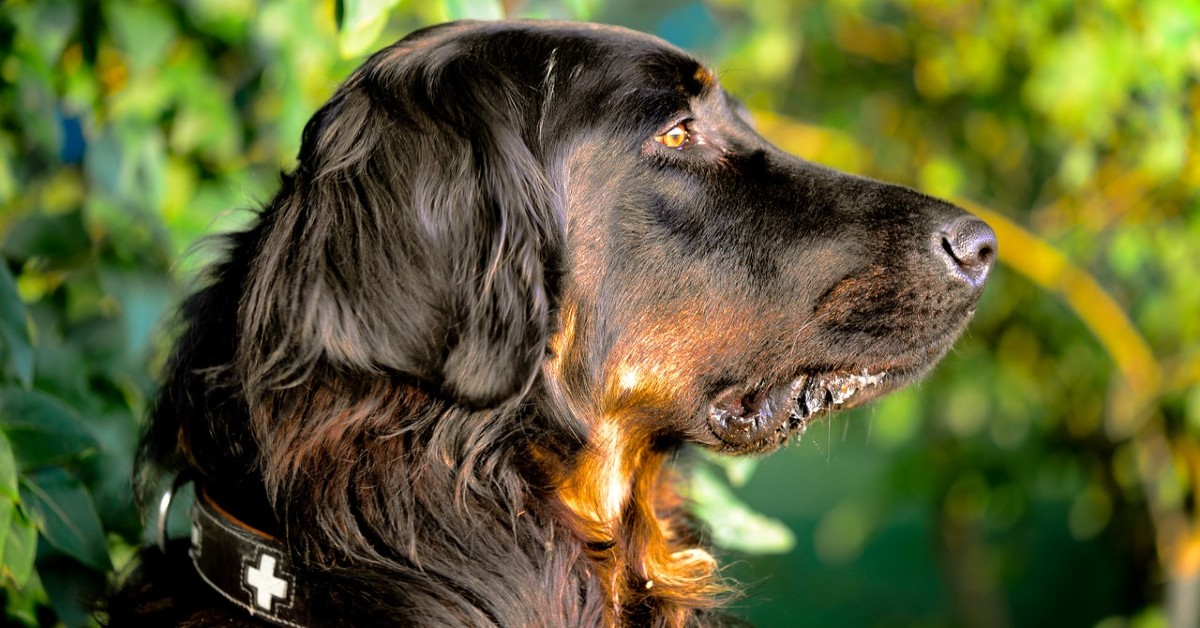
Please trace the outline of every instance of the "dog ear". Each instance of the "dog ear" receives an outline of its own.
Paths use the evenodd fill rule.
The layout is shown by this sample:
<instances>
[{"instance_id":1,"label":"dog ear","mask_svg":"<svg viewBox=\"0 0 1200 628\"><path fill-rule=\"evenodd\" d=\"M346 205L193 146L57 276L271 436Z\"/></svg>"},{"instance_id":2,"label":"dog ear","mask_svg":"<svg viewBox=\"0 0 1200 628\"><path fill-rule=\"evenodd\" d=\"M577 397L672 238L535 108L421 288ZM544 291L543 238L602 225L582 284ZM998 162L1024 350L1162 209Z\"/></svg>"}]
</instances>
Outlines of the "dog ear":
<instances>
[{"instance_id":1,"label":"dog ear","mask_svg":"<svg viewBox=\"0 0 1200 628\"><path fill-rule=\"evenodd\" d=\"M297 383L324 361L338 369L417 378L457 401L475 407L490 407L527 390L545 355L565 228L554 188L522 134L523 112L532 107L503 73L460 55L392 49L379 53L351 77L309 123L303 135L299 167L260 218L257 249L240 310L242 341L239 363L252 390Z\"/></svg>"}]
</instances>

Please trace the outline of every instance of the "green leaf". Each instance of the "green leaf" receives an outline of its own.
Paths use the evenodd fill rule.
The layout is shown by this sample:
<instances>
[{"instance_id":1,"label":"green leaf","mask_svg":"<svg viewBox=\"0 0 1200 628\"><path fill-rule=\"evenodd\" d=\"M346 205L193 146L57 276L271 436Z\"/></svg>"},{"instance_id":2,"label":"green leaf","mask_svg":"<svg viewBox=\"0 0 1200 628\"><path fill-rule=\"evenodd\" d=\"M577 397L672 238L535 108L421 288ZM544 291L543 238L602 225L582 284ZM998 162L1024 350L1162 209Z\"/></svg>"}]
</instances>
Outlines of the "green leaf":
<instances>
[{"instance_id":1,"label":"green leaf","mask_svg":"<svg viewBox=\"0 0 1200 628\"><path fill-rule=\"evenodd\" d=\"M18 472L11 444L7 438L0 431L0 502L5 499L15 502L19 500L18 479ZM0 526L7 520L0 515Z\"/></svg>"},{"instance_id":2,"label":"green leaf","mask_svg":"<svg viewBox=\"0 0 1200 628\"><path fill-rule=\"evenodd\" d=\"M701 457L719 467L723 470L730 485L736 488L743 487L753 476L760 462L759 458L747 456L736 456L717 453L706 449L697 449Z\"/></svg>"},{"instance_id":3,"label":"green leaf","mask_svg":"<svg viewBox=\"0 0 1200 628\"><path fill-rule=\"evenodd\" d=\"M205 159L224 164L236 163L242 151L243 133L233 95L228 86L209 74L209 70L197 61L182 65L189 70L173 76L174 90L179 105L166 143L161 142L157 129L126 128L121 130L122 153L128 161L123 172L122 194L136 201L139 193L153 199L156 207L164 192L165 162L167 152L178 155L196 151ZM143 193L137 189L143 180L154 188Z\"/></svg>"},{"instance_id":4,"label":"green leaf","mask_svg":"<svg viewBox=\"0 0 1200 628\"><path fill-rule=\"evenodd\" d=\"M0 334L7 352L7 366L13 370L24 387L29 388L32 384L34 360L34 355L25 308L17 290L15 281L6 264L0 262Z\"/></svg>"},{"instance_id":5,"label":"green leaf","mask_svg":"<svg viewBox=\"0 0 1200 628\"><path fill-rule=\"evenodd\" d=\"M33 44L39 55L41 61L47 66L55 65L76 27L78 20L78 9L74 3L30 3L24 6L6 7L6 11L11 10L11 17L16 25L19 36Z\"/></svg>"},{"instance_id":6,"label":"green leaf","mask_svg":"<svg viewBox=\"0 0 1200 628\"><path fill-rule=\"evenodd\" d=\"M444 0L445 9L448 17L453 20L462 19L495 20L503 19L504 15L503 6L499 0Z\"/></svg>"},{"instance_id":7,"label":"green leaf","mask_svg":"<svg viewBox=\"0 0 1200 628\"><path fill-rule=\"evenodd\" d=\"M5 137L0 137L0 206L9 206L17 192L18 185L15 168L14 150Z\"/></svg>"},{"instance_id":8,"label":"green leaf","mask_svg":"<svg viewBox=\"0 0 1200 628\"><path fill-rule=\"evenodd\" d=\"M729 487L707 466L699 466L692 470L691 484L687 488L687 497L693 502L694 512L708 527L714 544L720 547L750 554L782 554L792 550L796 542L794 533L782 522L754 511L737 497Z\"/></svg>"},{"instance_id":9,"label":"green leaf","mask_svg":"<svg viewBox=\"0 0 1200 628\"><path fill-rule=\"evenodd\" d=\"M29 62L17 62L16 70L15 91L10 92L8 75L11 64L5 64L5 91L14 95L11 99L6 95L6 107L15 105L16 120L21 130L22 152L43 159L53 159L61 148L62 136L61 122L58 115L58 98L53 88L56 76L47 68L54 66L41 66L18 55L11 58Z\"/></svg>"},{"instance_id":10,"label":"green leaf","mask_svg":"<svg viewBox=\"0 0 1200 628\"><path fill-rule=\"evenodd\" d=\"M171 43L177 38L174 25L167 11L159 6L133 3L113 3L106 5L108 22L119 47L126 52L127 56L136 71L159 66Z\"/></svg>"},{"instance_id":11,"label":"green leaf","mask_svg":"<svg viewBox=\"0 0 1200 628\"><path fill-rule=\"evenodd\" d=\"M10 532L11 523L17 509L16 503L8 498L0 497L0 567L6 564L4 558L4 552L7 542L7 538Z\"/></svg>"},{"instance_id":12,"label":"green leaf","mask_svg":"<svg viewBox=\"0 0 1200 628\"><path fill-rule=\"evenodd\" d=\"M96 447L96 442L74 410L57 399L38 391L29 391L12 387L0 388L0 428L12 444L17 461L22 469L28 469L60 461L80 454Z\"/></svg>"},{"instance_id":13,"label":"green leaf","mask_svg":"<svg viewBox=\"0 0 1200 628\"><path fill-rule=\"evenodd\" d=\"M59 215L32 214L14 225L3 242L3 252L8 256L23 260L38 259L45 262L47 268L58 269L74 268L82 265L92 257L92 243L83 223L81 211L74 211Z\"/></svg>"},{"instance_id":14,"label":"green leaf","mask_svg":"<svg viewBox=\"0 0 1200 628\"><path fill-rule=\"evenodd\" d=\"M7 439L0 432L0 565L4 565L4 551L10 529L10 525L19 500L18 479L18 474L14 457L11 446Z\"/></svg>"},{"instance_id":15,"label":"green leaf","mask_svg":"<svg viewBox=\"0 0 1200 628\"><path fill-rule=\"evenodd\" d=\"M49 544L93 569L104 571L111 569L111 563L102 526L90 494L80 482L61 468L51 467L24 476L21 486L22 500L32 511L42 534Z\"/></svg>"},{"instance_id":16,"label":"green leaf","mask_svg":"<svg viewBox=\"0 0 1200 628\"><path fill-rule=\"evenodd\" d=\"M599 0L564 0L564 4L571 12L574 19L579 20L588 20L594 16L600 4Z\"/></svg>"},{"instance_id":17,"label":"green leaf","mask_svg":"<svg viewBox=\"0 0 1200 628\"><path fill-rule=\"evenodd\" d=\"M344 10L338 38L339 49L343 57L349 58L358 56L369 50L378 39L387 23L390 12L401 0L344 0L343 4Z\"/></svg>"},{"instance_id":18,"label":"green leaf","mask_svg":"<svg viewBox=\"0 0 1200 628\"><path fill-rule=\"evenodd\" d=\"M4 540L3 555L3 568L4 576L12 580L16 588L20 589L24 587L33 571L36 554L37 536L37 529L33 521L18 508L13 510L7 533Z\"/></svg>"}]
</instances>

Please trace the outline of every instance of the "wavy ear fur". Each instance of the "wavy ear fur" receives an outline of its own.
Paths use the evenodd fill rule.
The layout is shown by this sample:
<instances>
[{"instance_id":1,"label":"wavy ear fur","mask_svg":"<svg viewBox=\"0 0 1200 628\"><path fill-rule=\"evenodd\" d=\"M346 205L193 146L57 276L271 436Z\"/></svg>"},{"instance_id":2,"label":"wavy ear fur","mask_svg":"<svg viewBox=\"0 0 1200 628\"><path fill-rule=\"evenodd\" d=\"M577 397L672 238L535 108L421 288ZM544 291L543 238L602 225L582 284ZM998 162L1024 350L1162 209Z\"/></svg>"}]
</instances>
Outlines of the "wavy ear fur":
<instances>
[{"instance_id":1,"label":"wavy ear fur","mask_svg":"<svg viewBox=\"0 0 1200 628\"><path fill-rule=\"evenodd\" d=\"M257 255L251 266L239 312L241 343L238 358L250 396L297 382L324 360L338 369L414 378L460 403L488 408L528 389L545 354L565 229L557 194L525 137L523 112L535 108L501 72L453 48L409 56L401 46L379 52L341 87L305 128L297 175L285 179L284 187L262 216Z\"/></svg>"}]
</instances>

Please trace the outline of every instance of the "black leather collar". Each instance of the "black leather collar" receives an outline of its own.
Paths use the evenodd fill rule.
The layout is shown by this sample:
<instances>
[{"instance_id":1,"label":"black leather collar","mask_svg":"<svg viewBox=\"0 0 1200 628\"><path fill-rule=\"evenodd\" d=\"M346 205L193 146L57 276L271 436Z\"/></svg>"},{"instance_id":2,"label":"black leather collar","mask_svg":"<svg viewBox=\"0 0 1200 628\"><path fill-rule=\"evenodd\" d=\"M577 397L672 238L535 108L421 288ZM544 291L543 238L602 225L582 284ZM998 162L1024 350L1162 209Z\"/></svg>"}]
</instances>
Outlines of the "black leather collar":
<instances>
[{"instance_id":1,"label":"black leather collar","mask_svg":"<svg viewBox=\"0 0 1200 628\"><path fill-rule=\"evenodd\" d=\"M197 486L195 502L192 510L191 539L189 555L200 577L220 595L255 617L278 625L299 628L316 624L311 617L308 592L298 578L286 547L282 541L239 520L216 504L201 487Z\"/></svg>"}]
</instances>

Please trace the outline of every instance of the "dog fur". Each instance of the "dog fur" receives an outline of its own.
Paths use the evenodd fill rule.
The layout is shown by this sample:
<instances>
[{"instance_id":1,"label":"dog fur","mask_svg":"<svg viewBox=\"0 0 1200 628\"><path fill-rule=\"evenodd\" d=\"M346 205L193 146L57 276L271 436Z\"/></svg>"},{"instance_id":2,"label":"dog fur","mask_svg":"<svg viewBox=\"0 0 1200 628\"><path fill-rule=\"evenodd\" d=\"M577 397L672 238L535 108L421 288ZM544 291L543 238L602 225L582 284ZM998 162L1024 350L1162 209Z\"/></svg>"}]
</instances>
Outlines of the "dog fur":
<instances>
[{"instance_id":1,"label":"dog fur","mask_svg":"<svg viewBox=\"0 0 1200 628\"><path fill-rule=\"evenodd\" d=\"M808 423L798 404L839 375L885 374L844 405L866 402L923 375L946 351L969 319L994 258L995 242L986 226L950 205L905 188L837 172L783 153L754 131L745 112L701 62L655 38L619 28L580 23L453 23L425 29L376 54L348 78L305 128L298 164L249 230L229 236L227 257L182 308L182 329L140 451L141 485L152 488L163 475L188 472L225 510L284 541L327 625L516 626L699 625L727 621L715 610L729 594L712 556L701 547L665 468L686 442L732 454L768 453ZM235 626L259 624L196 579L181 546L164 554L150 549L106 606L110 625Z\"/></svg>"}]
</instances>

